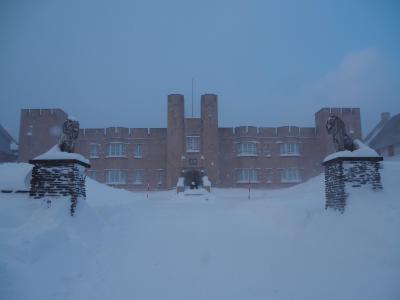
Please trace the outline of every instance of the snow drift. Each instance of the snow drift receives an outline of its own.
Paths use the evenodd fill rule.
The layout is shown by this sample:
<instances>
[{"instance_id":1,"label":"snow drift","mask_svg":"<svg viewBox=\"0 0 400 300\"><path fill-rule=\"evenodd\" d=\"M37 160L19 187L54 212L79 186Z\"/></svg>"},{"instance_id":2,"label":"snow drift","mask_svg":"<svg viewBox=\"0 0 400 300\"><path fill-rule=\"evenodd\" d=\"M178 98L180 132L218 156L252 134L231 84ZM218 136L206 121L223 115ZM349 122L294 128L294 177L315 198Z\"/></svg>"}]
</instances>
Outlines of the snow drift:
<instances>
[{"instance_id":1,"label":"snow drift","mask_svg":"<svg viewBox=\"0 0 400 300\"><path fill-rule=\"evenodd\" d=\"M87 201L79 203L76 216L69 217L69 199L58 199L49 209L40 201L30 200L26 195L0 194L0 299L191 299L308 299L400 299L400 211L398 178L400 162L384 162L382 173L384 190L378 193L364 188L350 197L344 214L324 210L323 176L319 176L303 184L284 190L252 190L249 201L247 189L213 189L213 194L194 197L177 196L174 191L150 193L149 199L145 194L114 189L87 179Z\"/></svg>"}]
</instances>

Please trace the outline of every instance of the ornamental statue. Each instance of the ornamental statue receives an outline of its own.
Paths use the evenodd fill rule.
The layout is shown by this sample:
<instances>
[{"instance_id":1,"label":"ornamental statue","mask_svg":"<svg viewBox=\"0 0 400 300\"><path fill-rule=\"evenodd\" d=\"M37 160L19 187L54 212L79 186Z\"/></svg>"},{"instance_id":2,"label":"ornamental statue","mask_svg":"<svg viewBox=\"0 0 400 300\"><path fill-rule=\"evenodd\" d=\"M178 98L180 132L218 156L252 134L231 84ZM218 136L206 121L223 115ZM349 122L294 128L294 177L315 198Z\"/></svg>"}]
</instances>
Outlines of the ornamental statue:
<instances>
[{"instance_id":1,"label":"ornamental statue","mask_svg":"<svg viewBox=\"0 0 400 300\"><path fill-rule=\"evenodd\" d=\"M330 116L327 121L326 124L326 129L329 134L332 135L334 145L335 149L336 152L341 151L347 150L352 151L356 150L357 148L354 143L352 138L348 135L346 131L344 122L338 117L336 116Z\"/></svg>"},{"instance_id":2,"label":"ornamental statue","mask_svg":"<svg viewBox=\"0 0 400 300\"><path fill-rule=\"evenodd\" d=\"M62 152L74 153L76 141L77 140L79 132L79 122L76 120L72 118L68 118L63 124L62 128L62 132L59 143L59 147Z\"/></svg>"}]
</instances>

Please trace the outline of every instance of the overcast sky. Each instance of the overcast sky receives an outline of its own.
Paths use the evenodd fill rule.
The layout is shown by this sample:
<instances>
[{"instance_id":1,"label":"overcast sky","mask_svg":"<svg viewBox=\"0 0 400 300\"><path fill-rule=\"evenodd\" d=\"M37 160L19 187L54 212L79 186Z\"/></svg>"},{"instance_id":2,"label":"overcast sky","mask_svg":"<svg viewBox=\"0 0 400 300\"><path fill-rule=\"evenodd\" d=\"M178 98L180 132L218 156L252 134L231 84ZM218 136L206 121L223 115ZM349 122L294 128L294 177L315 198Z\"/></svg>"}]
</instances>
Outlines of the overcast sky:
<instances>
[{"instance_id":1,"label":"overcast sky","mask_svg":"<svg viewBox=\"0 0 400 300\"><path fill-rule=\"evenodd\" d=\"M400 113L400 2L380 0L290 1L234 1L230 0L164 1L41 0L32 1L0 0L0 123L18 138L20 108L60 108L79 119L82 128L118 126L137 127L166 127L166 98L169 93L183 93L186 98L186 113L191 116L191 81L194 77L195 117L199 115L199 98L202 93L215 93L219 95L220 126L253 125L257 126L314 125L314 113L322 107L361 107L364 135L378 122L380 111Z\"/></svg>"}]
</instances>

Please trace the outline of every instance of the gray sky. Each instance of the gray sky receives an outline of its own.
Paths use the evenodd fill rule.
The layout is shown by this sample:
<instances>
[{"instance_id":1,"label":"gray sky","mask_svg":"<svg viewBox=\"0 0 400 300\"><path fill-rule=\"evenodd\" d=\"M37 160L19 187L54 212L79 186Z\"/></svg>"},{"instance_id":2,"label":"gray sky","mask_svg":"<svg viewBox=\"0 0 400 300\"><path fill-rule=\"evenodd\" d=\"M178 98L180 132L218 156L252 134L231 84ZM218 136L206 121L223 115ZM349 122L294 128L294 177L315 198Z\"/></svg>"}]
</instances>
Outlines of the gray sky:
<instances>
[{"instance_id":1,"label":"gray sky","mask_svg":"<svg viewBox=\"0 0 400 300\"><path fill-rule=\"evenodd\" d=\"M314 111L326 106L361 107L364 135L377 122L381 111L400 113L400 2L383 0L291 1L219 1L213 0L191 1L166 1L38 0L34 1L0 0L0 123L18 138L20 108L60 108L78 118L83 128L116 126L139 127L166 127L166 96L170 93L184 93L187 111L190 116L191 78L195 77L195 115L199 115L199 98L202 93L211 92L219 95L220 126L254 125L259 126L278 126L287 125L314 126Z\"/></svg>"}]
</instances>

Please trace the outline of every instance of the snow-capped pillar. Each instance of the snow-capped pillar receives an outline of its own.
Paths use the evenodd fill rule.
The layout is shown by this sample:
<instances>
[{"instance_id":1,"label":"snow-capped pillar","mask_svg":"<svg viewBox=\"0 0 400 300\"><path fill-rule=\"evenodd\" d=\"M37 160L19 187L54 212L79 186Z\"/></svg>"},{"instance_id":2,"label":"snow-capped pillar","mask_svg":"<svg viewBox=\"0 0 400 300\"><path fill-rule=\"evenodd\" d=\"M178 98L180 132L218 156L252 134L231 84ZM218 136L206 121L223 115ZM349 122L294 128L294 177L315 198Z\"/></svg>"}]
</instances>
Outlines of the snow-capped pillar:
<instances>
[{"instance_id":1,"label":"snow-capped pillar","mask_svg":"<svg viewBox=\"0 0 400 300\"><path fill-rule=\"evenodd\" d=\"M325 168L325 190L326 200L325 209L332 208L343 213L345 209L347 199L350 195L363 186L369 186L374 190L382 190L382 186L380 172L380 162L384 159L378 156L374 157L337 157L337 156L329 160L325 160L322 164Z\"/></svg>"},{"instance_id":2,"label":"snow-capped pillar","mask_svg":"<svg viewBox=\"0 0 400 300\"><path fill-rule=\"evenodd\" d=\"M185 191L184 181L184 177L179 177L177 183L176 190L177 188L177 193L181 193Z\"/></svg>"},{"instance_id":3,"label":"snow-capped pillar","mask_svg":"<svg viewBox=\"0 0 400 300\"><path fill-rule=\"evenodd\" d=\"M91 166L88 163L77 159L36 159L28 161L33 165L30 193L30 197L37 199L44 199L49 205L52 200L61 197L70 197L71 201L71 205L70 212L73 217L78 201L86 199L85 176L85 170Z\"/></svg>"},{"instance_id":4,"label":"snow-capped pillar","mask_svg":"<svg viewBox=\"0 0 400 300\"><path fill-rule=\"evenodd\" d=\"M203 187L206 191L211 192L211 183L208 177L209 176L203 176L202 179L202 183Z\"/></svg>"}]
</instances>

